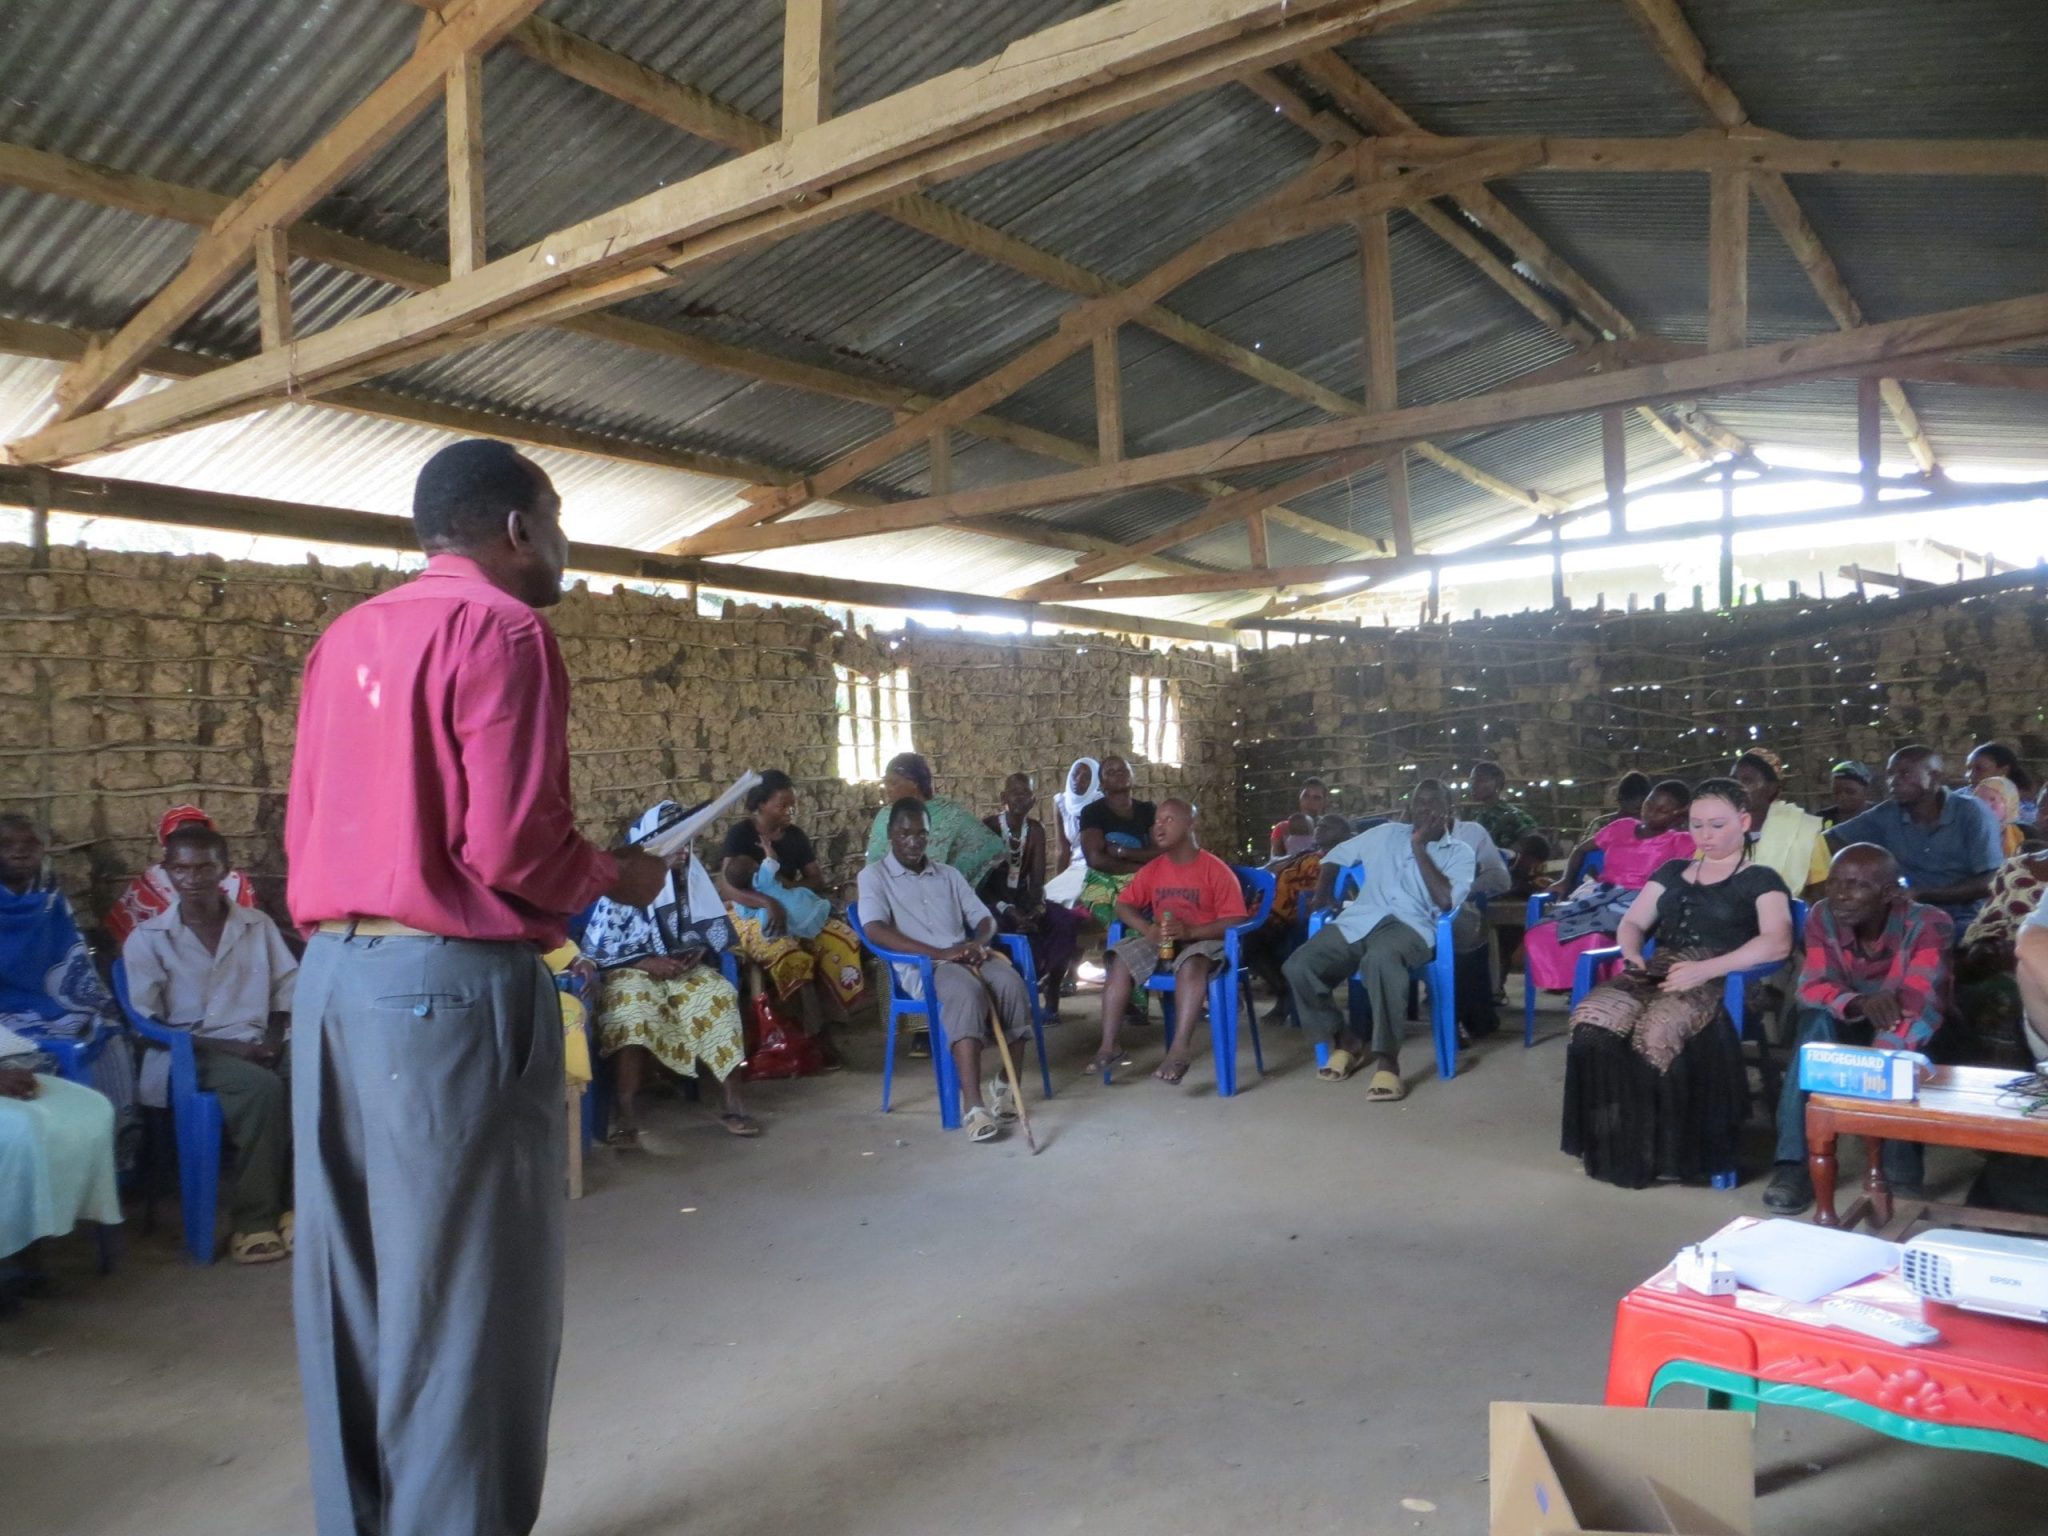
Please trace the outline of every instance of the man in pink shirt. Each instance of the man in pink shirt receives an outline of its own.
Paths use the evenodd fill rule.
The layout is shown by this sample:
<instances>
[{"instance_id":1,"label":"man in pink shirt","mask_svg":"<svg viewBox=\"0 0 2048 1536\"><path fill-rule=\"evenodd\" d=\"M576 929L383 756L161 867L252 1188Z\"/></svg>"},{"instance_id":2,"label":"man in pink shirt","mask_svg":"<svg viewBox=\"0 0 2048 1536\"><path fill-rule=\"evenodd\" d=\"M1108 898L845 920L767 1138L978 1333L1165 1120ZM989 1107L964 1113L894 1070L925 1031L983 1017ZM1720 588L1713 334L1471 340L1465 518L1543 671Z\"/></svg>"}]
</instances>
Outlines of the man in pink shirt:
<instances>
[{"instance_id":1,"label":"man in pink shirt","mask_svg":"<svg viewBox=\"0 0 2048 1536\"><path fill-rule=\"evenodd\" d=\"M567 549L558 497L541 469L501 443L473 439L442 449L422 468L413 497L416 534L431 559L418 579L357 606L328 627L306 664L285 833L293 920L311 936L294 999L295 1303L317 1529L325 1536L523 1536L538 1517L563 1305L563 1062L557 993L539 955L564 941L567 919L601 894L633 906L653 901L667 868L649 853L600 851L575 831L566 746L568 679L553 633L535 610L558 602Z\"/></svg>"}]
</instances>

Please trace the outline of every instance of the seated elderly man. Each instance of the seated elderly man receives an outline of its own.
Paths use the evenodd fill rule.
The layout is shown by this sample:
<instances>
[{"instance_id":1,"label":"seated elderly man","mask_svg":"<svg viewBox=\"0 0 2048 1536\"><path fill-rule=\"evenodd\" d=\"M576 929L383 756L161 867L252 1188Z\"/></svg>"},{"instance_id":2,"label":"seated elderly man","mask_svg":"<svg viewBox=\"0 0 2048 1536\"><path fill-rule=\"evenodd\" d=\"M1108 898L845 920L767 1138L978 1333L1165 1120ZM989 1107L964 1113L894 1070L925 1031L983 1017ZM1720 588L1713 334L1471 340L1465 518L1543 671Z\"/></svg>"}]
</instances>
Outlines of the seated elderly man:
<instances>
[{"instance_id":1,"label":"seated elderly man","mask_svg":"<svg viewBox=\"0 0 2048 1536\"><path fill-rule=\"evenodd\" d=\"M132 1003L140 1012L193 1034L199 1088L216 1096L238 1159L230 1202L230 1253L238 1264L261 1264L282 1260L292 1248L290 1106L287 1028L298 964L269 916L231 901L221 883L231 869L226 839L209 826L192 823L172 829L167 838L162 866L176 897L174 905L143 922L129 937L123 953ZM142 1102L161 1106L167 1098L168 1053L158 1049L144 1059Z\"/></svg>"},{"instance_id":2,"label":"seated elderly man","mask_svg":"<svg viewBox=\"0 0 2048 1536\"><path fill-rule=\"evenodd\" d=\"M993 1141L1001 1134L1001 1124L1018 1116L1014 1098L1000 1074L981 1087L982 1046L998 1024L1013 1043L1031 1039L1030 999L1022 977L1003 955L989 947L997 929L994 916L958 869L927 857L929 830L924 802L912 795L895 801L887 821L888 854L863 868L857 881L860 924L874 943L886 949L932 958L941 1028L954 1058L965 1128L973 1142ZM913 967L899 967L899 978L914 994L922 981Z\"/></svg>"},{"instance_id":3,"label":"seated elderly man","mask_svg":"<svg viewBox=\"0 0 2048 1536\"><path fill-rule=\"evenodd\" d=\"M1874 844L1853 844L1833 857L1823 898L1809 910L1804 937L1805 956L1797 994L1798 1042L1869 1044L1891 1049L1924 1051L1942 1023L1949 999L1952 921L1943 911L1912 900L1898 884L1899 868L1891 853ZM1806 1096L1797 1086L1796 1054L1779 1105L1776 1168L1763 1197L1770 1210L1789 1214L1805 1210L1815 1197L1808 1172L1804 1106ZM1922 1149L1917 1143L1893 1141L1884 1146L1885 1171L1895 1188L1911 1190L1922 1182Z\"/></svg>"},{"instance_id":4,"label":"seated elderly man","mask_svg":"<svg viewBox=\"0 0 2048 1536\"><path fill-rule=\"evenodd\" d=\"M1376 1062L1366 1097L1385 1102L1406 1097L1397 1062L1411 968L1427 961L1434 951L1436 918L1461 907L1474 881L1476 860L1473 848L1454 834L1449 795L1440 780L1424 779L1411 791L1407 821L1385 823L1335 846L1324 856L1311 912L1332 906L1340 868L1359 864L1364 882L1357 897L1295 952L1283 966L1304 1031L1313 1039L1338 1043L1317 1077L1334 1083L1346 1080L1362 1062L1365 1046L1348 1028L1343 1007L1332 992L1361 971L1372 1018L1371 1052Z\"/></svg>"}]
</instances>

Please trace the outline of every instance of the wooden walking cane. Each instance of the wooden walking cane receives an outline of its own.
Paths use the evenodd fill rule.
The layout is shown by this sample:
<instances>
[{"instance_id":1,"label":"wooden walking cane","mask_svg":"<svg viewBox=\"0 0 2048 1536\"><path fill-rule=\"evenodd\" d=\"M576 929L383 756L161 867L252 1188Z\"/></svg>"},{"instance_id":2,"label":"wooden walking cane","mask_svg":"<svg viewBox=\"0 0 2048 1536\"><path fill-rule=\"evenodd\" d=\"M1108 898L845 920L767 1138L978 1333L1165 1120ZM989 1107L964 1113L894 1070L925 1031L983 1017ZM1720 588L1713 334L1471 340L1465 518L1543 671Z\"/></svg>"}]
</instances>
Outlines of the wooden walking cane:
<instances>
[{"instance_id":1,"label":"wooden walking cane","mask_svg":"<svg viewBox=\"0 0 2048 1536\"><path fill-rule=\"evenodd\" d=\"M1023 1092L1008 1045L1000 1005L993 988L977 968L974 972L988 996L991 1009L991 1021L1004 1073L1017 1107L1019 1121L1031 1153L1034 1157L1038 1149L1031 1126Z\"/></svg>"}]
</instances>

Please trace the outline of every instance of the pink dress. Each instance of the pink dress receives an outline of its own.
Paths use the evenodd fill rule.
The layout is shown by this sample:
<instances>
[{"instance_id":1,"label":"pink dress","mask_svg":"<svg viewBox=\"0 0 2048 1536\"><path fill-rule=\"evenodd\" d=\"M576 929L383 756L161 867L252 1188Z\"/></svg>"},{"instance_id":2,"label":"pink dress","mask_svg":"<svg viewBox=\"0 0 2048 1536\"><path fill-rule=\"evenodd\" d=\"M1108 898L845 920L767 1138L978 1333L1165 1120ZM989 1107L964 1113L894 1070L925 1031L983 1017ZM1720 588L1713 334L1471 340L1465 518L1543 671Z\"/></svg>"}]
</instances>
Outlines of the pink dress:
<instances>
[{"instance_id":1,"label":"pink dress","mask_svg":"<svg viewBox=\"0 0 2048 1536\"><path fill-rule=\"evenodd\" d=\"M1688 831L1676 828L1651 837L1636 836L1640 823L1631 817L1609 823L1595 835L1594 844L1603 854L1604 864L1597 878L1604 883L1639 891L1662 865L1672 859L1691 859L1696 848ZM1568 991L1572 986L1577 957L1589 950L1613 945L1613 937L1593 933L1560 942L1555 923L1544 923L1528 930L1525 939L1525 966L1529 985L1543 990Z\"/></svg>"}]
</instances>

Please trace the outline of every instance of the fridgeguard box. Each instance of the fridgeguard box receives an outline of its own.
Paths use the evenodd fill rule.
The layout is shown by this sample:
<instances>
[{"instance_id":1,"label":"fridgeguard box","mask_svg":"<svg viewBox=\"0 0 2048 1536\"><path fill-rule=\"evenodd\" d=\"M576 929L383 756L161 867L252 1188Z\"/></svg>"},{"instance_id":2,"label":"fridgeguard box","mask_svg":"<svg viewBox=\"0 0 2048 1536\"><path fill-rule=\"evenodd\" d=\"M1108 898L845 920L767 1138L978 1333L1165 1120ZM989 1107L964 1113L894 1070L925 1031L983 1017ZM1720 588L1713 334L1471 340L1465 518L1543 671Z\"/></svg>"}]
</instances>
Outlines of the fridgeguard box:
<instances>
[{"instance_id":1,"label":"fridgeguard box","mask_svg":"<svg viewBox=\"0 0 2048 1536\"><path fill-rule=\"evenodd\" d=\"M1494 1402L1490 1410L1490 1536L1752 1536L1754 1496L1753 1428L1749 1415L1717 1411Z\"/></svg>"},{"instance_id":2,"label":"fridgeguard box","mask_svg":"<svg viewBox=\"0 0 2048 1536\"><path fill-rule=\"evenodd\" d=\"M1809 1041L1799 1048L1798 1086L1803 1091L1876 1100L1911 1101L1916 1097L1919 1072L1932 1067L1928 1058L1920 1053Z\"/></svg>"}]
</instances>

